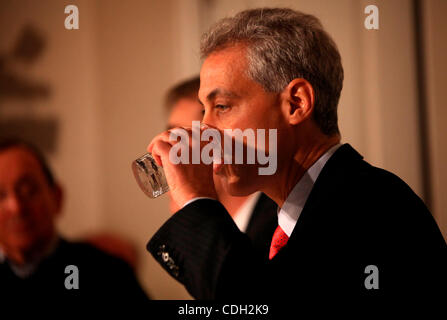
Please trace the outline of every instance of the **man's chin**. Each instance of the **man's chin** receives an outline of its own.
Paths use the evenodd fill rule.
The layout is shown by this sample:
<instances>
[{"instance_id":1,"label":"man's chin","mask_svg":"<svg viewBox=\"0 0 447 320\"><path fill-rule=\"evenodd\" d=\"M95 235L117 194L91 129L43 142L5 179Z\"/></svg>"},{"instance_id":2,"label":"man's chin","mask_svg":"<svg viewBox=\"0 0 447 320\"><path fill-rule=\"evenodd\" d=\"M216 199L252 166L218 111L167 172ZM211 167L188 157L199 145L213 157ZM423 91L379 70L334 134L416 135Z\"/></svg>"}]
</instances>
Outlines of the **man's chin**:
<instances>
[{"instance_id":1,"label":"man's chin","mask_svg":"<svg viewBox=\"0 0 447 320\"><path fill-rule=\"evenodd\" d=\"M27 259L26 258L32 250L33 246L33 245L32 241L28 241L27 239L13 239L11 242L10 240L6 246L5 244L3 249L5 254L13 261L17 264L21 264L25 263Z\"/></svg>"},{"instance_id":2,"label":"man's chin","mask_svg":"<svg viewBox=\"0 0 447 320\"><path fill-rule=\"evenodd\" d=\"M218 178L223 190L224 191L232 196L247 196L257 191L259 187L259 180L257 176L257 170L255 166L249 165L222 165L215 173Z\"/></svg>"},{"instance_id":3,"label":"man's chin","mask_svg":"<svg viewBox=\"0 0 447 320\"><path fill-rule=\"evenodd\" d=\"M252 190L251 186L250 186L243 182L241 178L239 177L233 176L231 177L222 179L222 184L225 191L226 192L232 196L236 196L240 197L243 196L247 196L251 194L257 190Z\"/></svg>"}]
</instances>

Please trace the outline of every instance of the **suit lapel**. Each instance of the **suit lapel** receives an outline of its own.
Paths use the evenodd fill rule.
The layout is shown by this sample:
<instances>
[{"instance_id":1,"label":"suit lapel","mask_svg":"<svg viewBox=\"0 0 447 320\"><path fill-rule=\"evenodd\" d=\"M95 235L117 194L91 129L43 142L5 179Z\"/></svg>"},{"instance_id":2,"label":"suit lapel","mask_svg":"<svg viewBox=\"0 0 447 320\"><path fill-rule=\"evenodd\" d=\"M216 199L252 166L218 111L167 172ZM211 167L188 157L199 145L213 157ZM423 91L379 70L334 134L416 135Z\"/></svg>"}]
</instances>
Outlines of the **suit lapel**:
<instances>
[{"instance_id":1,"label":"suit lapel","mask_svg":"<svg viewBox=\"0 0 447 320\"><path fill-rule=\"evenodd\" d=\"M330 209L331 204L327 202L330 198L330 194L340 190L340 183L343 183L342 178L344 174L352 165L356 161L362 160L362 156L348 144L344 144L336 151L328 161L322 170L315 183L292 233L287 244L291 246L314 228L312 227L321 223L320 219L325 212L322 212Z\"/></svg>"},{"instance_id":2,"label":"suit lapel","mask_svg":"<svg viewBox=\"0 0 447 320\"><path fill-rule=\"evenodd\" d=\"M251 240L258 254L261 255L267 259L273 234L277 226L277 207L276 203L264 194L262 194L258 201L250 218L246 233Z\"/></svg>"}]
</instances>

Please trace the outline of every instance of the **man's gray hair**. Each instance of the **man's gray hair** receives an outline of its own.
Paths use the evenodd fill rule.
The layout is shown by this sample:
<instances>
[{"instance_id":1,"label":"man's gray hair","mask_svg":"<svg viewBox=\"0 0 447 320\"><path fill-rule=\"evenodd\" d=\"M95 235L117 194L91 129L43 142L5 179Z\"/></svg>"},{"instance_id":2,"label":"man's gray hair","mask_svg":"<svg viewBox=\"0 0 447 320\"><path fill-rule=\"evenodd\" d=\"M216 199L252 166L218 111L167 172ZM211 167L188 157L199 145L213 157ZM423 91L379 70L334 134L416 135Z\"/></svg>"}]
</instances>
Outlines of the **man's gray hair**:
<instances>
[{"instance_id":1,"label":"man's gray hair","mask_svg":"<svg viewBox=\"0 0 447 320\"><path fill-rule=\"evenodd\" d=\"M233 17L225 18L219 21L202 36L201 43L201 55L203 59L216 51L238 44L247 45L248 76L263 86L267 92L281 92L294 78L303 78L310 82L315 92L315 101L313 119L323 133L330 136L339 133L337 118L337 107L343 83L343 68L341 62L341 58L336 45L332 39L324 30L319 20L314 16L285 8L260 8L240 12Z\"/></svg>"}]
</instances>

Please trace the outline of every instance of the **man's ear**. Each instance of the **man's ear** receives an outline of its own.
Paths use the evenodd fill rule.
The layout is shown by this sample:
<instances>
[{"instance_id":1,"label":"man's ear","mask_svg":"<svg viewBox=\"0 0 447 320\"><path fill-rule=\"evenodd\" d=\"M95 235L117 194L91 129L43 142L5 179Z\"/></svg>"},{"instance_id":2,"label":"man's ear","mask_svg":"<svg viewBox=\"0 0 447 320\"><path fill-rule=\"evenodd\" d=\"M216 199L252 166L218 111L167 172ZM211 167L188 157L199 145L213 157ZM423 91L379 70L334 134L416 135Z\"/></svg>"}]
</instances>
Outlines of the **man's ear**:
<instances>
[{"instance_id":1,"label":"man's ear","mask_svg":"<svg viewBox=\"0 0 447 320\"><path fill-rule=\"evenodd\" d=\"M63 187L62 189L61 185L56 182L52 188L52 191L55 203L55 213L57 216L61 213L63 204L64 196Z\"/></svg>"},{"instance_id":2,"label":"man's ear","mask_svg":"<svg viewBox=\"0 0 447 320\"><path fill-rule=\"evenodd\" d=\"M292 80L284 90L283 92L283 96L285 100L286 117L288 120L289 124L294 125L298 124L310 117L313 111L315 98L314 94L314 90L311 84L306 80L302 78L297 78Z\"/></svg>"}]
</instances>

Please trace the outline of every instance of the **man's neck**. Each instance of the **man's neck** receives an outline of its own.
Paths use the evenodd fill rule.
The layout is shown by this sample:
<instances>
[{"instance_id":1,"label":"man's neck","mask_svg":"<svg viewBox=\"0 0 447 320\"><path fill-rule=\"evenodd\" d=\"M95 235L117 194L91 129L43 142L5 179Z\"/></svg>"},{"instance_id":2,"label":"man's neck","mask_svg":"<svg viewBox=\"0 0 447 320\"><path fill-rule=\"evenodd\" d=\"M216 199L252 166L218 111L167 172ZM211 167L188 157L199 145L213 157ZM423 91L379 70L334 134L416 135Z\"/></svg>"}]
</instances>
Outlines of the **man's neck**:
<instances>
[{"instance_id":1,"label":"man's neck","mask_svg":"<svg viewBox=\"0 0 447 320\"><path fill-rule=\"evenodd\" d=\"M58 234L54 234L53 236L36 244L31 248L25 251L11 251L6 248L3 248L3 253L5 256L14 266L21 267L38 263L47 256L51 254L57 245L59 238Z\"/></svg>"},{"instance_id":2,"label":"man's neck","mask_svg":"<svg viewBox=\"0 0 447 320\"><path fill-rule=\"evenodd\" d=\"M223 192L219 194L219 200L224 206L230 215L234 218L238 211L250 196L238 197L229 195L228 193L224 192Z\"/></svg>"},{"instance_id":3,"label":"man's neck","mask_svg":"<svg viewBox=\"0 0 447 320\"><path fill-rule=\"evenodd\" d=\"M293 157L293 161L291 161L281 168L278 168L277 174L274 175L268 185L263 190L270 198L276 202L280 208L286 200L291 191L309 168L323 155L332 147L340 142L340 136L327 137L322 139L316 143L300 146L296 151Z\"/></svg>"}]
</instances>

